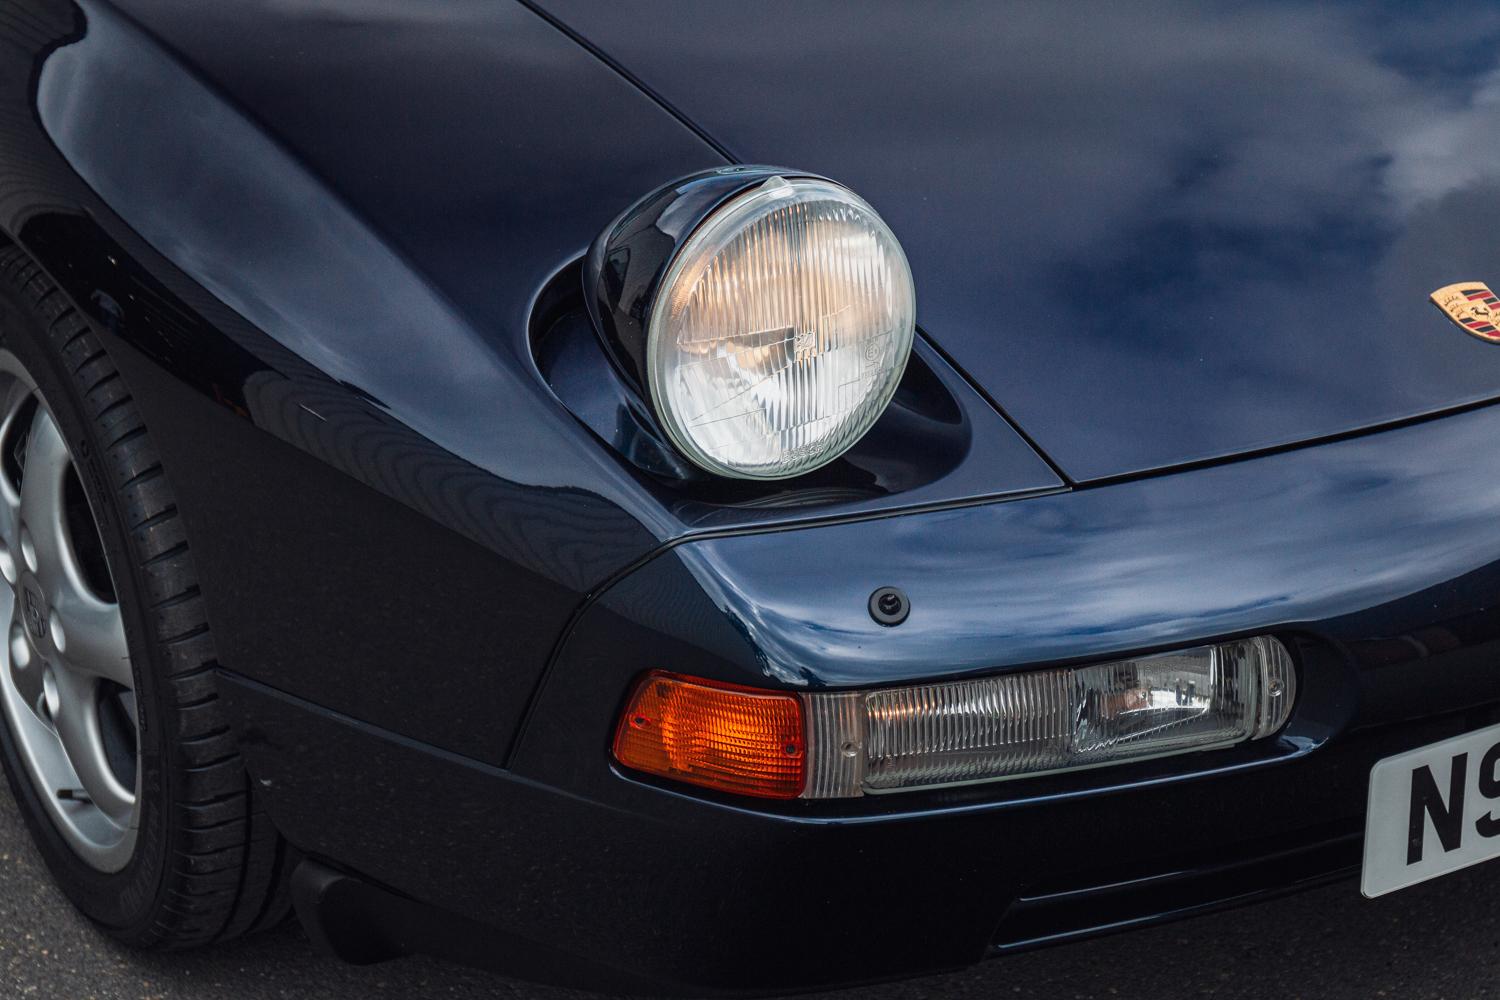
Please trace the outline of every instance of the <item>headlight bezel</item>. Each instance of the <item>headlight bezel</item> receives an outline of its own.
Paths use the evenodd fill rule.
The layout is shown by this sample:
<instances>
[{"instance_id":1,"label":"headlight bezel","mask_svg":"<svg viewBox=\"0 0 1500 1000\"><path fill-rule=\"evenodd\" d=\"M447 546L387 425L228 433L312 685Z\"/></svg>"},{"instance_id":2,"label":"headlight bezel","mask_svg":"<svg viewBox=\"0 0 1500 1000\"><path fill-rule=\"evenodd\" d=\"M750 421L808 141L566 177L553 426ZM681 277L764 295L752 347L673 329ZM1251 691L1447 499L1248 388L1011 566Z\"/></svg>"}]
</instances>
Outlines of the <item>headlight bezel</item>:
<instances>
[{"instance_id":1,"label":"headlight bezel","mask_svg":"<svg viewBox=\"0 0 1500 1000\"><path fill-rule=\"evenodd\" d=\"M774 166L736 166L704 171L668 185L638 201L607 226L588 250L583 269L585 300L591 320L610 359L628 386L642 399L663 439L698 471L712 478L766 483L793 480L834 463L856 445L878 421L898 389L915 346L914 305L912 311L912 330L905 336L887 389L870 409L868 422L818 461L785 474L759 474L716 461L695 450L675 427L669 403L662 398L651 372L652 323L674 270L694 236L736 201L775 180L823 184L839 190L883 227L897 251L906 281L911 282L911 271L899 242L875 210L846 187L821 175Z\"/></svg>"}]
</instances>

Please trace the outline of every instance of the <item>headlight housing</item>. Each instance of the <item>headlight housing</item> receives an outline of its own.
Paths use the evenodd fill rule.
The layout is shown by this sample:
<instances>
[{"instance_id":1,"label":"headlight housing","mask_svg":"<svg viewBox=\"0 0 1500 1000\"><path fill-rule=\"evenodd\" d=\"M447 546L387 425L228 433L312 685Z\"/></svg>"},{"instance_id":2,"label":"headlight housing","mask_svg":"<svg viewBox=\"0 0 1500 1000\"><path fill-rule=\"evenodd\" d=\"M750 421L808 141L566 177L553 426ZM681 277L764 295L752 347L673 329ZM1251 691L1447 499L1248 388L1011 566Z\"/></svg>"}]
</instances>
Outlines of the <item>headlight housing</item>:
<instances>
[{"instance_id":1,"label":"headlight housing","mask_svg":"<svg viewBox=\"0 0 1500 1000\"><path fill-rule=\"evenodd\" d=\"M682 454L704 470L729 478L771 480L800 476L838 458L866 433L885 409L900 382L914 338L915 296L909 266L896 238L872 207L843 187L825 179L765 168L739 168L693 177L647 199L612 225L591 250L588 271L591 311L616 359L647 397L667 437Z\"/></svg>"},{"instance_id":2,"label":"headlight housing","mask_svg":"<svg viewBox=\"0 0 1500 1000\"><path fill-rule=\"evenodd\" d=\"M1273 636L1256 637L1077 667L1019 671L965 680L845 692L772 692L657 671L639 679L618 722L613 752L618 763L635 770L730 793L771 798L838 798L1027 777L1224 748L1274 735L1289 721L1296 698L1296 671L1287 648Z\"/></svg>"}]
</instances>

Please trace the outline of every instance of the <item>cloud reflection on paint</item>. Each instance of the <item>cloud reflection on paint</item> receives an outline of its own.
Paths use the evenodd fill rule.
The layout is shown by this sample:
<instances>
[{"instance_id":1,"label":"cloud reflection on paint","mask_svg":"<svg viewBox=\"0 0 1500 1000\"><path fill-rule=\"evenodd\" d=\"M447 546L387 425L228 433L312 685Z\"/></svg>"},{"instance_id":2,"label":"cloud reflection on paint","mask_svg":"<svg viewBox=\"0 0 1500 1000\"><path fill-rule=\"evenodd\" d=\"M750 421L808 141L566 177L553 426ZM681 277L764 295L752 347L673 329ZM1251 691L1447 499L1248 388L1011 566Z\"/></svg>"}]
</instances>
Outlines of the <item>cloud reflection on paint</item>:
<instances>
[{"instance_id":1,"label":"cloud reflection on paint","mask_svg":"<svg viewBox=\"0 0 1500 1000\"><path fill-rule=\"evenodd\" d=\"M678 550L694 577L763 652L766 673L788 683L866 684L895 679L914 670L946 674L1160 646L1190 645L1213 636L1313 622L1337 634L1338 619L1381 607L1384 622L1409 617L1428 623L1473 610L1472 598L1423 596L1500 560L1500 541L1494 532L1496 463L1493 444L1498 414L1489 408L1399 431L1207 470L1045 498L764 537L695 542ZM887 584L903 585L914 603L911 618L897 629L874 627L863 606L871 588Z\"/></svg>"},{"instance_id":2,"label":"cloud reflection on paint","mask_svg":"<svg viewBox=\"0 0 1500 1000\"><path fill-rule=\"evenodd\" d=\"M641 3L589 5L579 0L547 3L748 161L788 163L836 176L869 198L903 239L917 278L920 323L1077 479L1297 441L1500 393L1500 354L1454 335L1426 300L1432 288L1494 271L1500 232L1467 220L1500 218L1500 109L1494 101L1500 10L1482 3L1339 4L1159 2L1124 4L869 2L852 18L846 5Z\"/></svg>"}]
</instances>

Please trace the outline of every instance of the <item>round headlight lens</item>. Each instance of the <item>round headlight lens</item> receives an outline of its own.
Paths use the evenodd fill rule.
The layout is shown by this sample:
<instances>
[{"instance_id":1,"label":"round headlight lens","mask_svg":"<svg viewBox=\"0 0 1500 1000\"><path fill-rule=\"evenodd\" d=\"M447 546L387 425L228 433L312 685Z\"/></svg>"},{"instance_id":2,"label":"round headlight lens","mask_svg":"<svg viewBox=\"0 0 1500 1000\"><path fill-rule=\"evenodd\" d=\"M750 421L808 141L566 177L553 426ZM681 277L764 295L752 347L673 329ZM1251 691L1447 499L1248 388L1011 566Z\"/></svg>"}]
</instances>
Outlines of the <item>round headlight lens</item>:
<instances>
[{"instance_id":1,"label":"round headlight lens","mask_svg":"<svg viewBox=\"0 0 1500 1000\"><path fill-rule=\"evenodd\" d=\"M914 337L915 297L909 265L893 233L869 205L843 187L824 180L774 178L732 199L702 223L684 244L666 272L648 324L647 373L656 410L674 444L699 466L726 477L779 480L808 472L837 458L863 436L889 403L904 370Z\"/></svg>"}]
</instances>

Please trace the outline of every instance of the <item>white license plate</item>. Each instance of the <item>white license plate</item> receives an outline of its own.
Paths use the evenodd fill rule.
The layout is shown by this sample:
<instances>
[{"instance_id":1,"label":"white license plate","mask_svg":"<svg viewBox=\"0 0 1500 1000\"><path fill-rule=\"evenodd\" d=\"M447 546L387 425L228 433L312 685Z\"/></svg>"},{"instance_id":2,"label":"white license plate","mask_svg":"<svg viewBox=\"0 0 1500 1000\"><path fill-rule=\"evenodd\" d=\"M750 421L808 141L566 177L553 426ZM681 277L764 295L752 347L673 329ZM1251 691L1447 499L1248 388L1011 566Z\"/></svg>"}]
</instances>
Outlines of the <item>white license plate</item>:
<instances>
[{"instance_id":1,"label":"white license plate","mask_svg":"<svg viewBox=\"0 0 1500 1000\"><path fill-rule=\"evenodd\" d=\"M1381 760L1371 770L1362 873L1362 894L1372 898L1500 856L1500 725Z\"/></svg>"}]
</instances>

